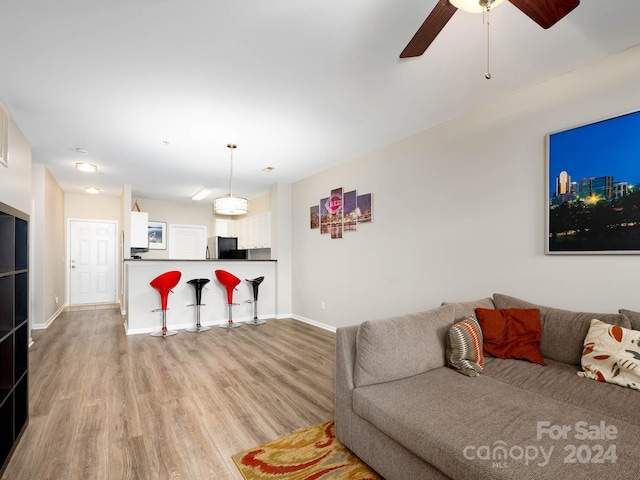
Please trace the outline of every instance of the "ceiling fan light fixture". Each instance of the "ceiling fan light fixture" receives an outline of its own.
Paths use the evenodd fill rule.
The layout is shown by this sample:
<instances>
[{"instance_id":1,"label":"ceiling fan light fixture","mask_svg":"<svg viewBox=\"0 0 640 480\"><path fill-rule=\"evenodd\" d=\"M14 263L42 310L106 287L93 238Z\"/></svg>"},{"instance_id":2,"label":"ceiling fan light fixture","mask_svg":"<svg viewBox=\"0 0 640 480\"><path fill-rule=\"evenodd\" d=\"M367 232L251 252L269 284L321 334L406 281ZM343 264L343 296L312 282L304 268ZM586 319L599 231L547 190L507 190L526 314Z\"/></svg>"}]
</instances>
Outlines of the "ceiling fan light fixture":
<instances>
[{"instance_id":1,"label":"ceiling fan light fixture","mask_svg":"<svg viewBox=\"0 0 640 480\"><path fill-rule=\"evenodd\" d=\"M248 213L249 210L248 205L248 200L240 197L234 197L232 191L233 161L233 150L238 146L235 144L231 144L231 143L226 146L230 149L230 171L229 194L223 197L219 197L214 200L214 213L224 215L242 215Z\"/></svg>"},{"instance_id":2,"label":"ceiling fan light fixture","mask_svg":"<svg viewBox=\"0 0 640 480\"><path fill-rule=\"evenodd\" d=\"M473 13L479 13L484 12L486 8L489 0L449 0L450 4L461 10ZM490 3L491 10L497 6L505 0L492 0Z\"/></svg>"}]
</instances>

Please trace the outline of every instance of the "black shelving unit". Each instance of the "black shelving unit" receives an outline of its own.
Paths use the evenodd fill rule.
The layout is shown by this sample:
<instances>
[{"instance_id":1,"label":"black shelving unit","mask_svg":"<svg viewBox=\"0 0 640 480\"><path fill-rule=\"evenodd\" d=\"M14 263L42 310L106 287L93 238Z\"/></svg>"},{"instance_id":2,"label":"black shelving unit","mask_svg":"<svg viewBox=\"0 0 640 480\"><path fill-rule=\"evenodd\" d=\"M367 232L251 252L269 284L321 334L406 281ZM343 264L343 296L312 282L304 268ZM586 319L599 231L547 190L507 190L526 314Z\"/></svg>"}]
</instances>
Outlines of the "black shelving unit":
<instances>
[{"instance_id":1,"label":"black shelving unit","mask_svg":"<svg viewBox=\"0 0 640 480\"><path fill-rule=\"evenodd\" d=\"M29 337L28 314L28 229L29 216L7 205L0 203L0 466L0 476L4 471L12 453L28 423L28 347Z\"/></svg>"}]
</instances>

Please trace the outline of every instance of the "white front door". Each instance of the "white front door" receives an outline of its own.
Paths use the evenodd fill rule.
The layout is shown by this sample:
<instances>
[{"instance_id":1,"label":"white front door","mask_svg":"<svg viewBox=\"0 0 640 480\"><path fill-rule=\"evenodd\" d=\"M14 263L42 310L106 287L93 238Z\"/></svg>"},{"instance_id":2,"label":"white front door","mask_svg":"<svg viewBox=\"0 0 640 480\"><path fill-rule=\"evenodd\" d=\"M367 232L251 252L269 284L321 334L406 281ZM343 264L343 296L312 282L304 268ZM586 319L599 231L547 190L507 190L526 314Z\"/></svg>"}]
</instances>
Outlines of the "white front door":
<instances>
[{"instance_id":1,"label":"white front door","mask_svg":"<svg viewBox=\"0 0 640 480\"><path fill-rule=\"evenodd\" d=\"M70 220L69 227L69 301L70 305L101 303L116 303L116 222L98 221Z\"/></svg>"}]
</instances>

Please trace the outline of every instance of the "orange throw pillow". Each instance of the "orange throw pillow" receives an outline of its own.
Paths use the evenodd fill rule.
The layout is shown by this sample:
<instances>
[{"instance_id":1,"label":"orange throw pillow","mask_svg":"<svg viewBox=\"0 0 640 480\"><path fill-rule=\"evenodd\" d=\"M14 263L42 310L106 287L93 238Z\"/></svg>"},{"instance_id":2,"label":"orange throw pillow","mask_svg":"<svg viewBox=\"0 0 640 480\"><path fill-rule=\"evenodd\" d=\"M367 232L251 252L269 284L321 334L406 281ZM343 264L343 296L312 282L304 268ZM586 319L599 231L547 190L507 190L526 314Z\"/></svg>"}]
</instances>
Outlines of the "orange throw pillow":
<instances>
[{"instance_id":1,"label":"orange throw pillow","mask_svg":"<svg viewBox=\"0 0 640 480\"><path fill-rule=\"evenodd\" d=\"M491 356L504 359L515 359L524 360L546 366L540 351L540 339L542 330L539 309L519 309L515 308L499 309L492 309L476 308L476 316L482 330L484 342L483 351L485 356Z\"/></svg>"}]
</instances>

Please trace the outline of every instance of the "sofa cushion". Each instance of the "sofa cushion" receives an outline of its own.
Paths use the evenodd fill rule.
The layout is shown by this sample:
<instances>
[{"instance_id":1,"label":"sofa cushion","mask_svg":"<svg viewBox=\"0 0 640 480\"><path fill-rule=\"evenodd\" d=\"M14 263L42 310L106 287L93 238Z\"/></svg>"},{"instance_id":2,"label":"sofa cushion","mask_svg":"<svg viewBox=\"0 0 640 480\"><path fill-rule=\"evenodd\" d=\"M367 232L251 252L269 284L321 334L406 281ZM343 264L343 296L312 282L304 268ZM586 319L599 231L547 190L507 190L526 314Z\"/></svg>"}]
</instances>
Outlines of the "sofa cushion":
<instances>
[{"instance_id":1,"label":"sofa cushion","mask_svg":"<svg viewBox=\"0 0 640 480\"><path fill-rule=\"evenodd\" d=\"M578 372L578 376L640 390L640 332L605 323L594 319L585 338L582 362L583 371Z\"/></svg>"},{"instance_id":2,"label":"sofa cushion","mask_svg":"<svg viewBox=\"0 0 640 480\"><path fill-rule=\"evenodd\" d=\"M525 360L542 365L546 365L540 353L540 342L541 330L540 313L538 309L524 309L510 308L497 310L476 308L477 317L483 332L485 356L491 356L506 359L512 359Z\"/></svg>"},{"instance_id":3,"label":"sofa cushion","mask_svg":"<svg viewBox=\"0 0 640 480\"><path fill-rule=\"evenodd\" d=\"M482 308L491 309L495 308L492 298L486 297L478 300L462 302L443 302L442 305L453 305L455 309L454 318L456 322L463 321L471 316L475 316L475 308Z\"/></svg>"},{"instance_id":4,"label":"sofa cushion","mask_svg":"<svg viewBox=\"0 0 640 480\"><path fill-rule=\"evenodd\" d=\"M497 309L510 308L539 308L542 327L541 342L542 357L574 365L580 365L584 339L589 329L591 320L596 318L607 323L618 325L630 329L630 323L628 318L621 314L605 314L569 311L540 305L506 295L497 293L492 296Z\"/></svg>"},{"instance_id":5,"label":"sofa cushion","mask_svg":"<svg viewBox=\"0 0 640 480\"><path fill-rule=\"evenodd\" d=\"M484 367L483 352L483 338L482 331L478 322L474 315L464 320L456 323L449 329L446 340L446 360L448 365L463 374L469 376L478 376Z\"/></svg>"},{"instance_id":6,"label":"sofa cushion","mask_svg":"<svg viewBox=\"0 0 640 480\"><path fill-rule=\"evenodd\" d=\"M537 364L510 359L486 358L484 370L482 376L486 376L519 389L544 396L574 407L587 409L597 415L606 415L621 421L630 423L640 427L640 409L629 407L638 402L639 393L631 389L627 389L611 384L594 382L577 376L578 367L568 364L547 359L547 368Z\"/></svg>"},{"instance_id":7,"label":"sofa cushion","mask_svg":"<svg viewBox=\"0 0 640 480\"><path fill-rule=\"evenodd\" d=\"M449 368L439 368L420 375L383 384L372 385L354 389L354 412L374 425L384 433L451 478L467 480L538 479L637 478L637 466L640 462L640 427L612 417L605 413L595 413L588 408L577 407L541 394L512 386L500 379L484 375L472 379L459 375ZM589 450L594 443L601 444L605 451L615 444L618 462L594 463L566 463L572 446L586 445ZM616 438L594 441L576 439L577 425L601 427L602 423L616 428ZM553 373L550 368L512 360L488 359L492 361L523 365L544 373ZM551 438L549 430L551 426L560 428L566 426L570 429L566 438ZM596 384L632 393L636 392L604 384ZM506 451L508 457L496 457L500 450ZM574 380L585 382L577 377L574 371L569 374ZM544 448L549 460L544 458L540 448ZM626 410L633 410L632 403L627 403ZM528 459L519 453L527 453Z\"/></svg>"},{"instance_id":8,"label":"sofa cushion","mask_svg":"<svg viewBox=\"0 0 640 480\"><path fill-rule=\"evenodd\" d=\"M618 313L626 315L630 321L631 325L631 328L635 330L640 330L640 312L624 309L620 309Z\"/></svg>"},{"instance_id":9,"label":"sofa cushion","mask_svg":"<svg viewBox=\"0 0 640 480\"><path fill-rule=\"evenodd\" d=\"M445 365L445 339L448 329L453 324L454 306L448 305L424 312L393 317L381 320L365 321L360 325L356 338L357 351L354 372L354 386L359 386L380 383L419 374Z\"/></svg>"}]
</instances>

